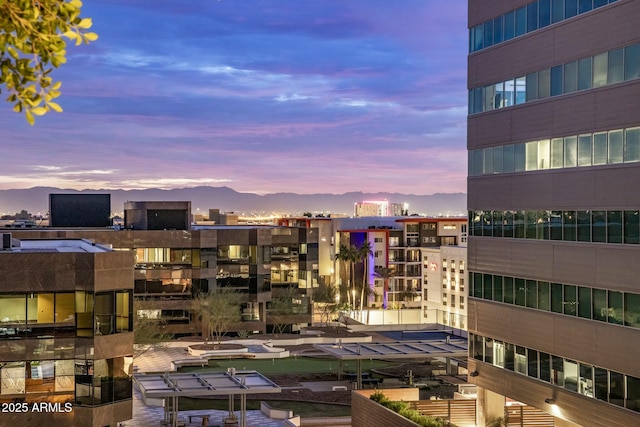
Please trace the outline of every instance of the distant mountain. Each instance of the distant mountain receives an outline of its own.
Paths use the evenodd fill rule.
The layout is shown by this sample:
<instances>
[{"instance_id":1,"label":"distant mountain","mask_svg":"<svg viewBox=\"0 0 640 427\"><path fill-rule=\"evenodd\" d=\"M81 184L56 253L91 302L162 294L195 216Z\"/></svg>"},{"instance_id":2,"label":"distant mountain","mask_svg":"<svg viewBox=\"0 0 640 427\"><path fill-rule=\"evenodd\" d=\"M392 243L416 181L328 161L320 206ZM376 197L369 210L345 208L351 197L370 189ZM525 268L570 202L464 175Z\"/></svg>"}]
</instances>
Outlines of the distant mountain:
<instances>
[{"instance_id":1,"label":"distant mountain","mask_svg":"<svg viewBox=\"0 0 640 427\"><path fill-rule=\"evenodd\" d=\"M365 200L387 200L392 203L408 203L410 214L416 213L430 215L464 215L466 211L466 193L439 193L431 195L419 195L395 193L372 193L352 192L341 194L312 194L278 193L263 195L248 193L241 193L227 187L214 187L202 186L198 187L167 190L156 189L136 190L76 190L47 187L36 187L28 189L0 190L0 212L13 214L23 209L33 213L48 211L48 194L53 193L111 193L111 206L113 212L122 212L125 201L191 201L193 211L199 210L206 213L210 208L217 208L224 212L234 211L239 213L262 212L272 212L298 214L306 212L344 214L353 215L353 204Z\"/></svg>"}]
</instances>

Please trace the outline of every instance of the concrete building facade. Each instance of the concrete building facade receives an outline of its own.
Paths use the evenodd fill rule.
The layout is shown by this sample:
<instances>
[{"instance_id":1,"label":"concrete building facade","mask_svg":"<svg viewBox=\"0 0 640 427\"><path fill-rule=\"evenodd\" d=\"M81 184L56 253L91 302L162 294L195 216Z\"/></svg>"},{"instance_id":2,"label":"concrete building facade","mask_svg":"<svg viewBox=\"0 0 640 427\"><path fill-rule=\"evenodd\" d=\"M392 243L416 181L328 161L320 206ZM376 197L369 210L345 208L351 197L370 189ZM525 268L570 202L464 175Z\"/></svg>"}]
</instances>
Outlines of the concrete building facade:
<instances>
[{"instance_id":1,"label":"concrete building facade","mask_svg":"<svg viewBox=\"0 0 640 427\"><path fill-rule=\"evenodd\" d=\"M9 238L13 242L0 250L0 402L3 406L2 425L28 425L47 424L65 426L113 426L132 417L133 310L133 257L131 253L118 252L86 240L18 240Z\"/></svg>"},{"instance_id":2,"label":"concrete building facade","mask_svg":"<svg viewBox=\"0 0 640 427\"><path fill-rule=\"evenodd\" d=\"M469 113L468 122L469 175L468 182L469 236L468 263L471 280L468 305L470 340L470 381L480 386L479 398L485 422L502 415L506 398L532 405L556 416L556 425L625 426L640 424L640 368L636 356L640 333L640 264L639 225L640 194L633 186L640 174L640 115L637 105L640 88L640 2L631 0L517 0L511 1L469 0L470 54L468 60Z\"/></svg>"}]
</instances>

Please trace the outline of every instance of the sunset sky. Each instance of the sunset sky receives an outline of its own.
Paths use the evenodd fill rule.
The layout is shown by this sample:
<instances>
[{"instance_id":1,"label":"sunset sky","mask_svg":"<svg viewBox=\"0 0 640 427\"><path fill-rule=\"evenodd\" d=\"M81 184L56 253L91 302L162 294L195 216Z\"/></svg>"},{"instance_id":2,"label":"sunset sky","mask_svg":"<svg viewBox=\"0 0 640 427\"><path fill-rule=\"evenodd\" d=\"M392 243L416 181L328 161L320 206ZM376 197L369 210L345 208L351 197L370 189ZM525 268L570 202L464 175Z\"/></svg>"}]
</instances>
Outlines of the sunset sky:
<instances>
[{"instance_id":1,"label":"sunset sky","mask_svg":"<svg viewBox=\"0 0 640 427\"><path fill-rule=\"evenodd\" d=\"M466 191L466 57L467 51L466 0L210 0L194 2L171 0L86 0L82 16L92 17L99 40L88 46L68 46L68 63L54 72L54 78L64 81L59 102L66 111L38 118L33 128L5 102L0 102L0 189L52 186L80 189L180 188L199 185L226 186L244 192L342 193L353 191L425 194Z\"/></svg>"}]
</instances>

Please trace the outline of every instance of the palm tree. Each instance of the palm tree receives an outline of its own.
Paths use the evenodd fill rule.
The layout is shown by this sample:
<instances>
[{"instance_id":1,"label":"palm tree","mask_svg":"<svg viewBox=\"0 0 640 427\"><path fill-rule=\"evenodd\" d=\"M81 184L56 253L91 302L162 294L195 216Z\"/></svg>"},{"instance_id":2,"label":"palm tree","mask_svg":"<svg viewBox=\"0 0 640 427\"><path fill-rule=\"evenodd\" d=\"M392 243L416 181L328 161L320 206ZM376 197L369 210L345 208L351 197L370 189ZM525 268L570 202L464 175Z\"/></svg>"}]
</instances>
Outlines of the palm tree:
<instances>
[{"instance_id":1,"label":"palm tree","mask_svg":"<svg viewBox=\"0 0 640 427\"><path fill-rule=\"evenodd\" d=\"M349 246L342 244L339 249L339 252L335 255L336 260L341 261L343 266L348 273L346 288L347 299L352 307L355 301L351 301L351 297L350 292L355 276L354 265L357 260L357 249L352 245Z\"/></svg>"},{"instance_id":2,"label":"palm tree","mask_svg":"<svg viewBox=\"0 0 640 427\"><path fill-rule=\"evenodd\" d=\"M388 303L389 279L395 277L395 269L387 267L379 269L374 273L378 277L384 279L383 304L383 308L387 308Z\"/></svg>"},{"instance_id":3,"label":"palm tree","mask_svg":"<svg viewBox=\"0 0 640 427\"><path fill-rule=\"evenodd\" d=\"M360 309L362 310L364 306L364 302L365 288L368 288L368 277L369 257L373 255L372 245L369 241L365 241L357 250L358 259L363 261L363 275L361 291L360 300Z\"/></svg>"}]
</instances>

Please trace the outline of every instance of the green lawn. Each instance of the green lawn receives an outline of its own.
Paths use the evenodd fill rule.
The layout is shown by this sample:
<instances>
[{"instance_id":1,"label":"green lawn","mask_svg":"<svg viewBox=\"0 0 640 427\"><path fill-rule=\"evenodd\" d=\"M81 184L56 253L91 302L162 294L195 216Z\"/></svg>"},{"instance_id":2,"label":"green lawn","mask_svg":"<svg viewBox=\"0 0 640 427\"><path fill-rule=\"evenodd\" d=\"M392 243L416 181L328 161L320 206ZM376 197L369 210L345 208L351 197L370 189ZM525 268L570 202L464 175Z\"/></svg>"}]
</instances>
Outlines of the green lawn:
<instances>
[{"instance_id":1,"label":"green lawn","mask_svg":"<svg viewBox=\"0 0 640 427\"><path fill-rule=\"evenodd\" d=\"M296 374L319 373L336 372L339 368L339 362L334 359L319 359L303 357L292 357L283 359L219 359L210 361L208 368L194 367L182 367L179 372L194 372L206 370L225 371L231 366L239 370L254 370L266 375L271 374ZM390 363L377 360L363 360L362 365L363 371L373 368L389 367ZM357 366L355 361L345 361L343 364L343 372L356 372Z\"/></svg>"}]
</instances>

